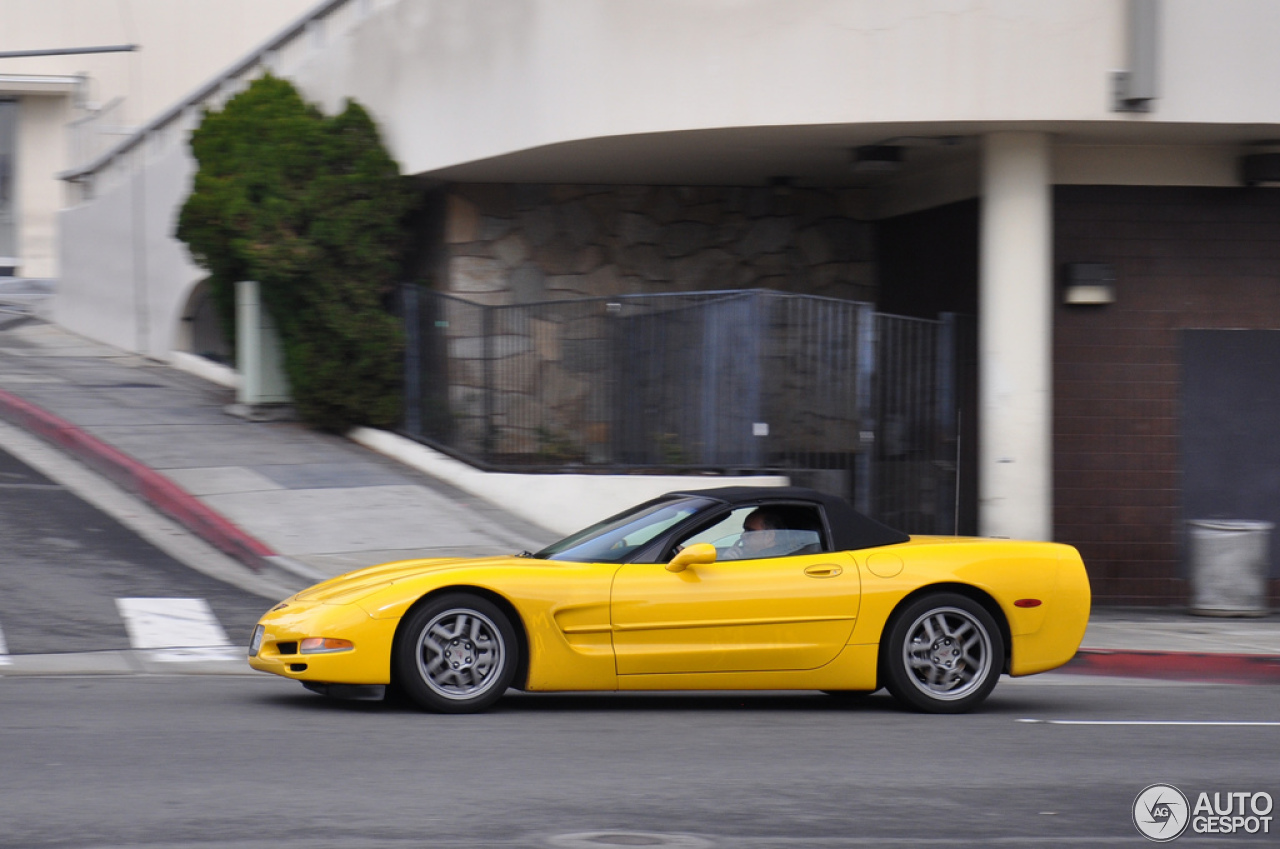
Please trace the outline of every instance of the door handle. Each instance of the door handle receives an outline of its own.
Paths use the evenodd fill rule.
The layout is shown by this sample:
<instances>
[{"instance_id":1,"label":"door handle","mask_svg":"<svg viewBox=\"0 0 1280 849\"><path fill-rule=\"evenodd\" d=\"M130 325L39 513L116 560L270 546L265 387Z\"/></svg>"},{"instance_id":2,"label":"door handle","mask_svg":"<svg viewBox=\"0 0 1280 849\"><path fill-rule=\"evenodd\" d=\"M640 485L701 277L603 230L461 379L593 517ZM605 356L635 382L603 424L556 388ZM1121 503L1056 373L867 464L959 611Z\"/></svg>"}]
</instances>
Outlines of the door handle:
<instances>
[{"instance_id":1,"label":"door handle","mask_svg":"<svg viewBox=\"0 0 1280 849\"><path fill-rule=\"evenodd\" d=\"M843 570L840 566L832 564L818 564L807 567L804 572L807 576L817 578L826 578L835 577L842 574Z\"/></svg>"}]
</instances>

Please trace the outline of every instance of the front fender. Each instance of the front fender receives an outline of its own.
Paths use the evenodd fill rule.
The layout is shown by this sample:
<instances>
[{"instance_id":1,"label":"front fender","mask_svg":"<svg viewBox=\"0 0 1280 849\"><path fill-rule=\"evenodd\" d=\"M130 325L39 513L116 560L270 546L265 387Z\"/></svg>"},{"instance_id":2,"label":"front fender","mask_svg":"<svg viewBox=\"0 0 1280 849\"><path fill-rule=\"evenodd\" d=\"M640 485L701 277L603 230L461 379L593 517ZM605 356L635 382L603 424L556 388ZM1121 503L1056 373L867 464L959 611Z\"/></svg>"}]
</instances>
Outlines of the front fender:
<instances>
[{"instance_id":1,"label":"front fender","mask_svg":"<svg viewBox=\"0 0 1280 849\"><path fill-rule=\"evenodd\" d=\"M419 576L399 580L360 599L358 604L372 619L399 621L421 600L448 592L481 591L504 600L519 618L528 642L528 672L525 688L529 690L615 690L617 680L609 615L609 591L616 566L557 562L520 560L510 564L487 564L481 567L438 570Z\"/></svg>"}]
</instances>

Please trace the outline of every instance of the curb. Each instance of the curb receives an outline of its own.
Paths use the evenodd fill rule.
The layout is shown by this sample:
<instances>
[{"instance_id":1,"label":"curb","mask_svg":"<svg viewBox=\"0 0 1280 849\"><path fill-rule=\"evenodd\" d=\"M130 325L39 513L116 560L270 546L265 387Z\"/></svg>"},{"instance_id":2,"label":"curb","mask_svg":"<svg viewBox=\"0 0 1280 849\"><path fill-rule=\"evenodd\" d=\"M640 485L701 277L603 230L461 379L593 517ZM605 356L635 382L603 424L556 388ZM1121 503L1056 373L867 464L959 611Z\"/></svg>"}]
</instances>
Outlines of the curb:
<instances>
[{"instance_id":1,"label":"curb","mask_svg":"<svg viewBox=\"0 0 1280 849\"><path fill-rule=\"evenodd\" d=\"M128 649L50 654L10 655L0 656L0 677L25 677L175 675L235 675L247 677L258 674L249 668L242 649L225 646L190 649Z\"/></svg>"},{"instance_id":2,"label":"curb","mask_svg":"<svg viewBox=\"0 0 1280 849\"><path fill-rule=\"evenodd\" d=\"M271 548L248 534L161 474L67 421L7 391L0 390L0 417L69 453L117 485L139 497L195 534L256 572L273 568L276 554Z\"/></svg>"},{"instance_id":3,"label":"curb","mask_svg":"<svg viewBox=\"0 0 1280 849\"><path fill-rule=\"evenodd\" d=\"M1080 649L1072 660L1056 671L1071 674L1231 684L1280 684L1280 656L1272 655L1117 650L1105 649Z\"/></svg>"}]
</instances>

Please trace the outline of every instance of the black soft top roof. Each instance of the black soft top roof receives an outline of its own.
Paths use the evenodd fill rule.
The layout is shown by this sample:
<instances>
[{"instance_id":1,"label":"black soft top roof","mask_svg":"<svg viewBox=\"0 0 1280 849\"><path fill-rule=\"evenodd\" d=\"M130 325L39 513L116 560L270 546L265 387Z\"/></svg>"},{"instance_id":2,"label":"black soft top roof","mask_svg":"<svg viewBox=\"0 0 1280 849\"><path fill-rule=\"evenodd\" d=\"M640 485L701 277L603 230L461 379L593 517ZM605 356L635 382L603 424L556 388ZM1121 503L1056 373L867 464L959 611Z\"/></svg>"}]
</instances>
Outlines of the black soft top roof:
<instances>
[{"instance_id":1,"label":"black soft top roof","mask_svg":"<svg viewBox=\"0 0 1280 849\"><path fill-rule=\"evenodd\" d=\"M783 502L807 502L820 505L824 508L833 538L832 543L836 551L855 550L907 542L910 536L859 513L844 499L810 489L797 487L768 487L732 486L720 488L693 490L684 490L668 493L668 497L691 496L712 499L734 506Z\"/></svg>"}]
</instances>

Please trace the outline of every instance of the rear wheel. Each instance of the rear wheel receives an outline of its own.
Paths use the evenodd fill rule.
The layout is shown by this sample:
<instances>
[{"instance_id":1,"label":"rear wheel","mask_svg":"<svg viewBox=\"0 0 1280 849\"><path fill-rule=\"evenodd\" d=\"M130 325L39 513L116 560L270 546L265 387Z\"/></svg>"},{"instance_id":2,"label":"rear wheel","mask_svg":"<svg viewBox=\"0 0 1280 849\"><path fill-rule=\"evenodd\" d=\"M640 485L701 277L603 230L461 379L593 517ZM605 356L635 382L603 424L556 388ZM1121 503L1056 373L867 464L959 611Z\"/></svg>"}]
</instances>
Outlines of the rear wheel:
<instances>
[{"instance_id":1,"label":"rear wheel","mask_svg":"<svg viewBox=\"0 0 1280 849\"><path fill-rule=\"evenodd\" d=\"M495 703L512 683L519 662L519 644L511 620L497 605L482 597L463 593L452 593L428 601L408 616L398 633L395 666L395 680L400 690L420 707L437 712L460 713L481 711Z\"/></svg>"},{"instance_id":2,"label":"rear wheel","mask_svg":"<svg viewBox=\"0 0 1280 849\"><path fill-rule=\"evenodd\" d=\"M965 596L953 593L935 593L913 601L897 616L882 645L887 688L900 701L918 710L934 713L962 713L980 704L994 688L1002 671L1004 655L1003 639L996 621L982 605Z\"/></svg>"}]
</instances>

